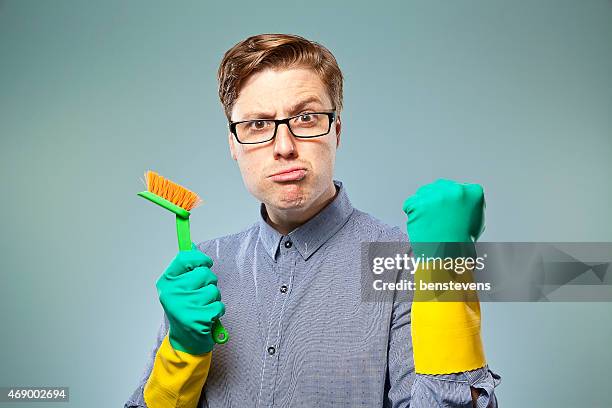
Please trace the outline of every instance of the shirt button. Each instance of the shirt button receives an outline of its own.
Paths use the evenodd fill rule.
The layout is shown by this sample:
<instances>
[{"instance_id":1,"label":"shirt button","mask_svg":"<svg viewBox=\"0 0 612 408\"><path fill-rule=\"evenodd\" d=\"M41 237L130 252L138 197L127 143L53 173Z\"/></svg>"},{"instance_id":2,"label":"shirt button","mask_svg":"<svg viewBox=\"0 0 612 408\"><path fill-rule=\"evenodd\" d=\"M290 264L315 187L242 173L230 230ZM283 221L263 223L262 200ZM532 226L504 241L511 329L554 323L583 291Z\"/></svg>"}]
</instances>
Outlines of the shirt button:
<instances>
[{"instance_id":1,"label":"shirt button","mask_svg":"<svg viewBox=\"0 0 612 408\"><path fill-rule=\"evenodd\" d=\"M286 243L284 244L285 248L291 248L292 246L292 242L288 240L284 242Z\"/></svg>"},{"instance_id":2,"label":"shirt button","mask_svg":"<svg viewBox=\"0 0 612 408\"><path fill-rule=\"evenodd\" d=\"M267 349L269 355L274 355L275 353L275 347L271 346Z\"/></svg>"},{"instance_id":3,"label":"shirt button","mask_svg":"<svg viewBox=\"0 0 612 408\"><path fill-rule=\"evenodd\" d=\"M282 285L280 288L280 292L282 293L286 293L288 291L288 287L286 285Z\"/></svg>"}]
</instances>

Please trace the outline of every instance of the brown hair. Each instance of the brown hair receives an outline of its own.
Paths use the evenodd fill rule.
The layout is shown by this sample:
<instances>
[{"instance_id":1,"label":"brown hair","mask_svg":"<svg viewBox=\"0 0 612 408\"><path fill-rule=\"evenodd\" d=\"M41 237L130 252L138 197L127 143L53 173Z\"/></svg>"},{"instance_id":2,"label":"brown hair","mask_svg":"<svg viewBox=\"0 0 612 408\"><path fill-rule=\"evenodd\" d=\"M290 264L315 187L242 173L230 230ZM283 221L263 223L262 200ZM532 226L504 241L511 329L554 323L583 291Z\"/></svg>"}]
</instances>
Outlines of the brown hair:
<instances>
[{"instance_id":1,"label":"brown hair","mask_svg":"<svg viewBox=\"0 0 612 408\"><path fill-rule=\"evenodd\" d=\"M283 68L306 67L314 70L319 76L326 88L334 108L339 112L342 110L343 89L343 77L336 60L332 53L325 47L317 43L296 35L280 34L262 34L252 36L236 44L225 53L218 70L219 96L228 120L230 120L232 108L238 96L242 84L251 75L267 68Z\"/></svg>"}]
</instances>

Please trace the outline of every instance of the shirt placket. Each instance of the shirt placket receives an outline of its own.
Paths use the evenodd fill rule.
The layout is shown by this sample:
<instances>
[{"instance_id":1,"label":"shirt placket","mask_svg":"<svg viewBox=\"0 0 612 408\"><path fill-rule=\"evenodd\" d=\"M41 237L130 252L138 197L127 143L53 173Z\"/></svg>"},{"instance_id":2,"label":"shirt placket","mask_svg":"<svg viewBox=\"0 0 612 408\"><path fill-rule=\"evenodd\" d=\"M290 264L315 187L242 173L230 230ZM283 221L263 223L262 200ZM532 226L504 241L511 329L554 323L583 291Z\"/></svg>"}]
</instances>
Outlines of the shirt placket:
<instances>
[{"instance_id":1,"label":"shirt placket","mask_svg":"<svg viewBox=\"0 0 612 408\"><path fill-rule=\"evenodd\" d=\"M264 356L264 363L262 372L260 392L258 400L258 407L262 408L274 406L274 397L277 381L279 358L283 352L282 345L282 332L284 311L291 292L291 287L295 270L298 252L292 240L288 236L283 236L280 243L280 249L277 261L277 272L278 276L277 285L274 289L276 293L272 307L269 313L270 318L265 345Z\"/></svg>"}]
</instances>

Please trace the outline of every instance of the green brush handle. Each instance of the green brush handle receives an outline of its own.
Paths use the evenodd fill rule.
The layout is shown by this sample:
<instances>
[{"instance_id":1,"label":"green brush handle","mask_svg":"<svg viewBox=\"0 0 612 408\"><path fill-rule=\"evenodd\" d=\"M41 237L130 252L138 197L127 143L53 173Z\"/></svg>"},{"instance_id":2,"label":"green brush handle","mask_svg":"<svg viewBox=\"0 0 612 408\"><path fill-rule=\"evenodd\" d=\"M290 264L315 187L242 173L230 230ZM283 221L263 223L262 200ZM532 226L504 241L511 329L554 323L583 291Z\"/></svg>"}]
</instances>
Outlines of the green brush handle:
<instances>
[{"instance_id":1,"label":"green brush handle","mask_svg":"<svg viewBox=\"0 0 612 408\"><path fill-rule=\"evenodd\" d=\"M177 213L176 218L176 222L179 250L191 250L191 244L189 218L180 217ZM227 331L223 326L219 319L215 319L213 323L212 332L213 341L218 344L225 344L229 339L229 335Z\"/></svg>"},{"instance_id":2,"label":"green brush handle","mask_svg":"<svg viewBox=\"0 0 612 408\"><path fill-rule=\"evenodd\" d=\"M179 250L184 251L188 251L192 249L192 245L190 235L190 229L189 218L183 218L176 214L176 222L178 242Z\"/></svg>"}]
</instances>

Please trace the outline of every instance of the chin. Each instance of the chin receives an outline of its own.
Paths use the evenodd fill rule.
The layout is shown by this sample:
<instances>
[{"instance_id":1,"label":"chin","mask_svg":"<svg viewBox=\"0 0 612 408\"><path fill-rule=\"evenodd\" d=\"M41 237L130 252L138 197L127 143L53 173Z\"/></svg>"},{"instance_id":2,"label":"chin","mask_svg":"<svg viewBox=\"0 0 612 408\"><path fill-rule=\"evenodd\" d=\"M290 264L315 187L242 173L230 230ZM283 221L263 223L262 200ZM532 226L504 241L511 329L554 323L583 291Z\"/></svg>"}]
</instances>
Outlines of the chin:
<instances>
[{"instance_id":1,"label":"chin","mask_svg":"<svg viewBox=\"0 0 612 408\"><path fill-rule=\"evenodd\" d=\"M309 195L304 187L298 183L290 183L292 184L280 185L271 192L270 202L274 207L287 210L292 209L298 209L304 207L308 200Z\"/></svg>"},{"instance_id":2,"label":"chin","mask_svg":"<svg viewBox=\"0 0 612 408\"><path fill-rule=\"evenodd\" d=\"M273 199L273 203L275 207L286 210L293 209L297 209L305 207L305 203L307 202L306 198L302 195L297 196L293 195L283 195L285 196L278 197L278 196Z\"/></svg>"}]
</instances>

